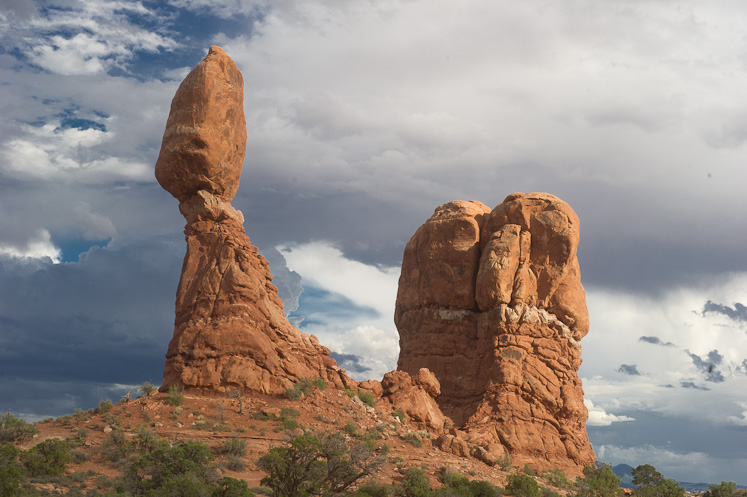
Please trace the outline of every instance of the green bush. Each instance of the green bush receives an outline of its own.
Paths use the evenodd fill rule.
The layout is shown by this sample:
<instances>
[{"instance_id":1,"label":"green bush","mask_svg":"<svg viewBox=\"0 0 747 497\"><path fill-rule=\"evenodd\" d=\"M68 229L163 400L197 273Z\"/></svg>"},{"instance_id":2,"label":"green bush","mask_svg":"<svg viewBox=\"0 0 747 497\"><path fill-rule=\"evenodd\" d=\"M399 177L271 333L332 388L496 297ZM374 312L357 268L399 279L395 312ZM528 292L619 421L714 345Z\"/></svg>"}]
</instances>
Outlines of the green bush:
<instances>
[{"instance_id":1,"label":"green bush","mask_svg":"<svg viewBox=\"0 0 747 497\"><path fill-rule=\"evenodd\" d=\"M71 448L69 444L59 439L47 439L29 450L20 454L20 460L23 465L30 476L34 477L41 476L56 476L63 473L67 465L71 459Z\"/></svg>"},{"instance_id":2,"label":"green bush","mask_svg":"<svg viewBox=\"0 0 747 497\"><path fill-rule=\"evenodd\" d=\"M167 443L162 442L152 451L143 455L136 460L126 469L122 478L121 486L123 491L134 496L171 495L180 495L185 496L200 495L211 490L211 485L216 482L217 478L212 462L214 457L206 444L192 441L179 442L170 448Z\"/></svg>"},{"instance_id":3,"label":"green bush","mask_svg":"<svg viewBox=\"0 0 747 497\"><path fill-rule=\"evenodd\" d=\"M423 446L423 442L421 436L414 432L408 432L404 437L404 441L411 444L412 445L419 448Z\"/></svg>"},{"instance_id":4,"label":"green bush","mask_svg":"<svg viewBox=\"0 0 747 497\"><path fill-rule=\"evenodd\" d=\"M373 482L368 482L359 486L357 490L353 495L357 497L390 497L390 488L386 485Z\"/></svg>"},{"instance_id":5,"label":"green bush","mask_svg":"<svg viewBox=\"0 0 747 497\"><path fill-rule=\"evenodd\" d=\"M104 414L108 412L112 409L113 405L112 401L109 399L104 399L99 401L98 405L95 411L98 414Z\"/></svg>"},{"instance_id":6,"label":"green bush","mask_svg":"<svg viewBox=\"0 0 747 497\"><path fill-rule=\"evenodd\" d=\"M400 422L400 423L404 424L408 421L404 412L401 408L397 408L393 413L393 417L397 418Z\"/></svg>"},{"instance_id":7,"label":"green bush","mask_svg":"<svg viewBox=\"0 0 747 497\"><path fill-rule=\"evenodd\" d=\"M644 465L640 465L632 470L633 482L635 486L634 494L638 497L684 497L684 488L679 485L674 479L666 478L660 473L649 463Z\"/></svg>"},{"instance_id":8,"label":"green bush","mask_svg":"<svg viewBox=\"0 0 747 497\"><path fill-rule=\"evenodd\" d=\"M375 407L376 403L373 393L366 391L362 391L358 393L358 396L363 403L371 407Z\"/></svg>"},{"instance_id":9,"label":"green bush","mask_svg":"<svg viewBox=\"0 0 747 497\"><path fill-rule=\"evenodd\" d=\"M314 383L310 379L306 378L302 378L295 383L294 386L286 390L286 397L288 400L295 401L300 399L312 391L314 387Z\"/></svg>"},{"instance_id":10,"label":"green bush","mask_svg":"<svg viewBox=\"0 0 747 497\"><path fill-rule=\"evenodd\" d=\"M423 469L415 467L411 467L404 471L404 478L400 488L401 494L405 497L429 497L432 493L430 487L430 482Z\"/></svg>"},{"instance_id":11,"label":"green bush","mask_svg":"<svg viewBox=\"0 0 747 497\"><path fill-rule=\"evenodd\" d=\"M151 393L157 389L157 387L149 381L147 381L142 384L138 386L138 390L142 397L143 396L147 396Z\"/></svg>"},{"instance_id":12,"label":"green bush","mask_svg":"<svg viewBox=\"0 0 747 497\"><path fill-rule=\"evenodd\" d=\"M102 453L105 460L115 463L127 457L131 450L131 444L126 441L124 434L121 430L114 430L103 437L102 444L103 448Z\"/></svg>"},{"instance_id":13,"label":"green bush","mask_svg":"<svg viewBox=\"0 0 747 497\"><path fill-rule=\"evenodd\" d=\"M215 487L211 493L211 497L253 497L254 495L250 490L246 482L244 481L229 477L222 477L216 482Z\"/></svg>"},{"instance_id":14,"label":"green bush","mask_svg":"<svg viewBox=\"0 0 747 497\"><path fill-rule=\"evenodd\" d=\"M34 435L39 433L39 429L32 425L8 412L9 413L0 416L0 444L11 442L12 443L20 442L30 438Z\"/></svg>"},{"instance_id":15,"label":"green bush","mask_svg":"<svg viewBox=\"0 0 747 497\"><path fill-rule=\"evenodd\" d=\"M19 485L21 474L21 468L18 462L19 449L10 444L0 446L0 497L9 497L14 495Z\"/></svg>"},{"instance_id":16,"label":"green bush","mask_svg":"<svg viewBox=\"0 0 747 497\"><path fill-rule=\"evenodd\" d=\"M436 495L443 495L465 497L496 497L498 491L491 484L486 481L471 480L455 472L449 471L444 471L440 478L445 488L437 492Z\"/></svg>"},{"instance_id":17,"label":"green bush","mask_svg":"<svg viewBox=\"0 0 747 497\"><path fill-rule=\"evenodd\" d=\"M620 478L613 473L610 465L602 463L599 467L593 465L587 466L583 469L583 473L584 477L576 480L577 497L616 497L622 495L622 491L619 487L621 482Z\"/></svg>"},{"instance_id":18,"label":"green bush","mask_svg":"<svg viewBox=\"0 0 747 497\"><path fill-rule=\"evenodd\" d=\"M296 418L300 416L300 412L296 409L291 407L282 407L280 411L280 415L281 419L286 418Z\"/></svg>"},{"instance_id":19,"label":"green bush","mask_svg":"<svg viewBox=\"0 0 747 497\"><path fill-rule=\"evenodd\" d=\"M709 484L709 490L704 493L703 497L740 497L747 494L746 491L737 489L736 482L729 482L723 481L719 484Z\"/></svg>"},{"instance_id":20,"label":"green bush","mask_svg":"<svg viewBox=\"0 0 747 497\"><path fill-rule=\"evenodd\" d=\"M546 480L553 486L557 488L564 488L568 487L572 483L568 479L563 471L559 469L554 469L547 472L543 475Z\"/></svg>"},{"instance_id":21,"label":"green bush","mask_svg":"<svg viewBox=\"0 0 747 497\"><path fill-rule=\"evenodd\" d=\"M520 473L509 474L507 480L507 484L505 488L506 493L518 497L539 497L540 495L538 483L531 476Z\"/></svg>"},{"instance_id":22,"label":"green bush","mask_svg":"<svg viewBox=\"0 0 747 497\"><path fill-rule=\"evenodd\" d=\"M246 468L246 464L243 458L239 456L231 455L226 458L223 464L224 467L231 471L241 471Z\"/></svg>"},{"instance_id":23,"label":"green bush","mask_svg":"<svg viewBox=\"0 0 747 497\"><path fill-rule=\"evenodd\" d=\"M240 456L238 457L246 456L247 452L247 444L246 440L237 438L234 437L226 441L219 451L221 454L225 454L231 456Z\"/></svg>"},{"instance_id":24,"label":"green bush","mask_svg":"<svg viewBox=\"0 0 747 497\"><path fill-rule=\"evenodd\" d=\"M343 428L344 433L351 436L358 436L359 434L358 426L351 422L346 422Z\"/></svg>"},{"instance_id":25,"label":"green bush","mask_svg":"<svg viewBox=\"0 0 747 497\"><path fill-rule=\"evenodd\" d=\"M178 385L171 385L169 388L168 398L167 399L167 403L171 406L181 406L184 401L183 388Z\"/></svg>"},{"instance_id":26,"label":"green bush","mask_svg":"<svg viewBox=\"0 0 747 497\"><path fill-rule=\"evenodd\" d=\"M352 398L356 396L357 392L354 390L346 388L344 391L344 392L348 397Z\"/></svg>"},{"instance_id":27,"label":"green bush","mask_svg":"<svg viewBox=\"0 0 747 497\"><path fill-rule=\"evenodd\" d=\"M318 376L313 380L313 386L319 389L320 390L326 390L328 387L328 383L322 378Z\"/></svg>"},{"instance_id":28,"label":"green bush","mask_svg":"<svg viewBox=\"0 0 747 497\"><path fill-rule=\"evenodd\" d=\"M363 444L349 446L341 433L325 434L306 433L291 440L283 446L273 448L258 460L257 465L268 475L260 481L262 485L271 488L273 497L281 497L311 495L336 495L346 493L362 479L378 471L384 460L377 457Z\"/></svg>"}]
</instances>

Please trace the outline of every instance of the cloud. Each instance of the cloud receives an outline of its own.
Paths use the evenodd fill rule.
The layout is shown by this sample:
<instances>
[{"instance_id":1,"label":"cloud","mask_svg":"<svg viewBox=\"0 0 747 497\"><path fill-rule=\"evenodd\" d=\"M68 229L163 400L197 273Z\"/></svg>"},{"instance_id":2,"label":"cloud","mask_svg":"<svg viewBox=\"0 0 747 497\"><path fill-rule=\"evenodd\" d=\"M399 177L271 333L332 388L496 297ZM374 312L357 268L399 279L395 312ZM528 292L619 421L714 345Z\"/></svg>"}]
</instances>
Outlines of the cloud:
<instances>
[{"instance_id":1,"label":"cloud","mask_svg":"<svg viewBox=\"0 0 747 497\"><path fill-rule=\"evenodd\" d=\"M680 385L681 385L682 388L689 389L694 389L703 390L707 391L711 389L705 386L700 386L696 384L692 381L682 381Z\"/></svg>"},{"instance_id":2,"label":"cloud","mask_svg":"<svg viewBox=\"0 0 747 497\"><path fill-rule=\"evenodd\" d=\"M691 358L697 369L703 374L706 381L715 382L723 382L725 379L723 375L716 367L722 364L724 357L723 355L719 354L717 350L713 350L708 353L706 358L704 359L697 355L692 353L688 350L684 350Z\"/></svg>"},{"instance_id":3,"label":"cloud","mask_svg":"<svg viewBox=\"0 0 747 497\"><path fill-rule=\"evenodd\" d=\"M608 426L613 423L635 421L635 419L627 416L618 416L608 413L602 408L594 405L592 401L585 398L584 403L589 412L589 417L586 425L595 426Z\"/></svg>"},{"instance_id":4,"label":"cloud","mask_svg":"<svg viewBox=\"0 0 747 497\"><path fill-rule=\"evenodd\" d=\"M53 73L64 75L81 75L103 73L115 68L123 70L137 51L155 52L161 49L172 49L177 44L174 40L134 22L134 18L154 17L155 12L144 7L141 2L126 2L103 0L88 0L84 1L73 1L72 5L48 4L42 14L30 18L25 22L14 25L12 29L24 34L33 32L35 36L22 36L15 39L23 41L17 47L27 56L30 62Z\"/></svg>"},{"instance_id":5,"label":"cloud","mask_svg":"<svg viewBox=\"0 0 747 497\"><path fill-rule=\"evenodd\" d=\"M623 364L616 370L620 373L633 376L639 375L641 374L638 370L636 366L637 365L631 365Z\"/></svg>"},{"instance_id":6,"label":"cloud","mask_svg":"<svg viewBox=\"0 0 747 497\"><path fill-rule=\"evenodd\" d=\"M653 336L643 336L639 337L639 341L640 341L657 345L660 345L669 347L673 347L676 345L671 342L667 342L665 343L661 341L662 340L657 337Z\"/></svg>"},{"instance_id":7,"label":"cloud","mask_svg":"<svg viewBox=\"0 0 747 497\"><path fill-rule=\"evenodd\" d=\"M347 258L336 247L324 242L312 242L306 244L280 247L280 251L285 258L289 268L302 276L304 290L299 299L299 308L295 315L302 315L304 319L298 326L302 331L315 334L323 344L348 361L353 377L360 380L372 378L379 379L387 372L395 368L399 351L398 334L393 323L394 304L400 268L370 266ZM347 358L350 354L358 359Z\"/></svg>"},{"instance_id":8,"label":"cloud","mask_svg":"<svg viewBox=\"0 0 747 497\"><path fill-rule=\"evenodd\" d=\"M42 229L37 232L36 236L22 246L4 245L0 245L0 254L24 258L46 258L55 264L60 262L62 254L61 250L52 243L50 233L46 229Z\"/></svg>"},{"instance_id":9,"label":"cloud","mask_svg":"<svg viewBox=\"0 0 747 497\"><path fill-rule=\"evenodd\" d=\"M740 303L736 302L733 309L727 306L715 303L709 300L703 307L702 314L705 315L708 313L716 313L724 315L735 321L747 322L747 306Z\"/></svg>"}]
</instances>

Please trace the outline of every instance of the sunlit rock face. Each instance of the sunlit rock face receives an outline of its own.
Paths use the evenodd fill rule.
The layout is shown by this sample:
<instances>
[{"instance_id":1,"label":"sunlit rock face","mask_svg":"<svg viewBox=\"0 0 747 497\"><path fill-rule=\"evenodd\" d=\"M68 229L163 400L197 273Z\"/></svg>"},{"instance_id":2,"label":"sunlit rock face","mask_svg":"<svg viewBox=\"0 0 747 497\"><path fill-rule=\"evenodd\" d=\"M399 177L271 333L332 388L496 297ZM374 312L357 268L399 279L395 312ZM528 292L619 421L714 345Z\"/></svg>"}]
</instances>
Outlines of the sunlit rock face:
<instances>
[{"instance_id":1,"label":"sunlit rock face","mask_svg":"<svg viewBox=\"0 0 747 497\"><path fill-rule=\"evenodd\" d=\"M339 387L355 385L329 356L330 351L314 337L300 332L287 321L266 260L250 242L243 228L244 216L229 204L238 188L245 153L246 131L243 109L243 77L233 61L220 47L211 47L207 56L183 81L173 100L160 154L156 166L156 178L162 186L180 201L179 209L186 219L185 234L187 250L177 291L174 334L168 348L162 391L175 384L201 392L220 392L235 388L266 393L282 393L298 379L320 377Z\"/></svg>"},{"instance_id":2,"label":"sunlit rock face","mask_svg":"<svg viewBox=\"0 0 747 497\"><path fill-rule=\"evenodd\" d=\"M580 339L589 331L589 320L576 252L579 241L579 219L569 205L553 195L542 193L514 193L492 210L478 202L453 201L440 206L408 242L404 254L395 313L401 347L398 368L412 375L426 367L436 375L442 391L436 400L444 413L473 440L485 445L500 444L510 453L516 465L530 464L538 469L563 468L575 474L596 460L585 429L588 414L583 402L583 389L577 373L581 363Z\"/></svg>"}]
</instances>

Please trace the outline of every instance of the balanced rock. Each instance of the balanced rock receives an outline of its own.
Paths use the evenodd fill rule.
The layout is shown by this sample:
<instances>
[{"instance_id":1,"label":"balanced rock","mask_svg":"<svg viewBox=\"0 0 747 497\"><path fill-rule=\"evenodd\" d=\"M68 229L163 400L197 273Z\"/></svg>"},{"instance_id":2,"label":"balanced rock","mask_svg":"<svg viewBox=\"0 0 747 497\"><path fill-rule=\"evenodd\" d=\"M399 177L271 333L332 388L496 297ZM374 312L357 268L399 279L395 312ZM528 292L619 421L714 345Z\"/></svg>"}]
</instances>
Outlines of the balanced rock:
<instances>
[{"instance_id":1,"label":"balanced rock","mask_svg":"<svg viewBox=\"0 0 747 497\"><path fill-rule=\"evenodd\" d=\"M246 148L246 125L243 107L243 77L233 61L220 47L212 46L206 58L192 70L180 85L173 99L156 167L156 177L161 186L182 202L202 190L230 202L237 192Z\"/></svg>"},{"instance_id":2,"label":"balanced rock","mask_svg":"<svg viewBox=\"0 0 747 497\"><path fill-rule=\"evenodd\" d=\"M162 391L174 384L206 393L238 389L267 393L282 393L298 379L320 377L339 387L352 387L356 385L329 355L329 349L320 345L316 337L302 333L287 321L266 260L250 242L244 231L242 213L232 207L229 201L236 192L244 156L246 135L242 108L241 75L232 60L218 47L211 47L208 56L187 77L180 87L173 101L162 148L156 168L156 175L162 186L180 200L179 208L186 220L185 233L187 248L176 298L175 330L167 352Z\"/></svg>"},{"instance_id":3,"label":"balanced rock","mask_svg":"<svg viewBox=\"0 0 747 497\"><path fill-rule=\"evenodd\" d=\"M514 193L492 210L478 202L454 201L438 207L432 217L418 229L405 248L394 319L400 334L399 369L412 375L427 367L440 382L439 406L473 441L494 454L509 452L516 466L527 464L538 469L562 468L575 474L596 460L585 429L588 414L583 402L583 390L577 372L581 363L581 348L578 342L590 329L576 251L579 240L579 219L567 203L547 193Z\"/></svg>"}]
</instances>

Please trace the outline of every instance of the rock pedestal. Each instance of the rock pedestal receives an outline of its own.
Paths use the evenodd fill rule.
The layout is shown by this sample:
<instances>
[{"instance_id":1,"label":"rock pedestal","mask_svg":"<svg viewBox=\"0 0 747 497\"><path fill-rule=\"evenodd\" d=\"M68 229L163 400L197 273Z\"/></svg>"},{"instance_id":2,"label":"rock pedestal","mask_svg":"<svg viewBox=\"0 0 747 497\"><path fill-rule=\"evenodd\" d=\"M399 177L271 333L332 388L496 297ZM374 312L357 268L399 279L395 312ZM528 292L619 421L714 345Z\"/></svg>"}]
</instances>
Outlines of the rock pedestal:
<instances>
[{"instance_id":1,"label":"rock pedestal","mask_svg":"<svg viewBox=\"0 0 747 497\"><path fill-rule=\"evenodd\" d=\"M156 168L156 178L162 186L180 201L179 209L187 221L185 232L187 250L177 291L174 335L168 347L162 391L174 384L205 393L218 392L236 388L265 393L281 393L299 379L319 376L339 387L355 385L329 356L330 350L320 345L316 337L301 333L287 321L266 261L245 235L242 213L231 206L230 201L237 191L245 152L246 132L243 108L243 78L230 57L219 47L211 47L208 55L183 81L174 98Z\"/></svg>"},{"instance_id":2,"label":"rock pedestal","mask_svg":"<svg viewBox=\"0 0 747 497\"><path fill-rule=\"evenodd\" d=\"M588 414L583 402L583 391L577 372L581 363L581 348L578 342L590 329L576 251L579 240L579 219L570 207L559 198L543 193L514 193L492 210L478 202L455 201L442 205L408 242L405 250L395 312L401 347L398 368L414 376L422 367L431 370L440 382L441 394L436 399L443 412L474 441L486 446L499 444L510 453L516 467L529 464L537 469L563 468L575 473L596 460L585 429Z\"/></svg>"}]
</instances>

